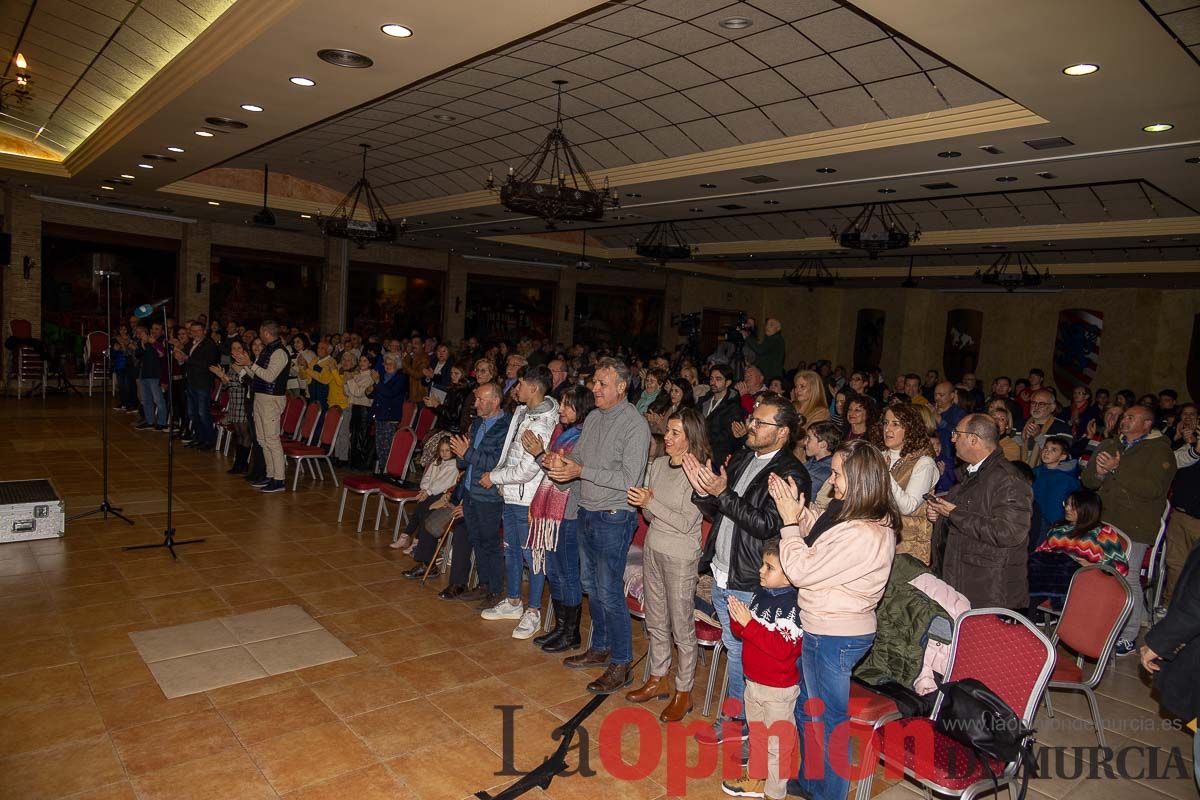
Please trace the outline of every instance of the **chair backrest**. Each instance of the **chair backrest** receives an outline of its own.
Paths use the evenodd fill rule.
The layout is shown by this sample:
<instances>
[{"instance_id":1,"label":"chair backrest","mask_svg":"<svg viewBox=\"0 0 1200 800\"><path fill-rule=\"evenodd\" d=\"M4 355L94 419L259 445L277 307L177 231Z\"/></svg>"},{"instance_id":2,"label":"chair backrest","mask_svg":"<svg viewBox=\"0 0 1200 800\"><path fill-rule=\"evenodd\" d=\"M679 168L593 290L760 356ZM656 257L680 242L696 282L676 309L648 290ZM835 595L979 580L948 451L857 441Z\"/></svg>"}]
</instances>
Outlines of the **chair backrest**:
<instances>
[{"instance_id":1,"label":"chair backrest","mask_svg":"<svg viewBox=\"0 0 1200 800\"><path fill-rule=\"evenodd\" d=\"M701 549L703 549L706 545L712 529L712 521L706 518L702 517L701 526Z\"/></svg>"},{"instance_id":2,"label":"chair backrest","mask_svg":"<svg viewBox=\"0 0 1200 800\"><path fill-rule=\"evenodd\" d=\"M401 428L395 432L388 455L384 471L389 476L402 479L407 471L416 445L416 439L412 430Z\"/></svg>"},{"instance_id":3,"label":"chair backrest","mask_svg":"<svg viewBox=\"0 0 1200 800\"><path fill-rule=\"evenodd\" d=\"M630 546L643 547L649 526L642 512L636 514L637 526Z\"/></svg>"},{"instance_id":4,"label":"chair backrest","mask_svg":"<svg viewBox=\"0 0 1200 800\"><path fill-rule=\"evenodd\" d=\"M432 409L422 407L418 415L414 430L417 441L423 441L432 428L435 421L435 415Z\"/></svg>"},{"instance_id":5,"label":"chair backrest","mask_svg":"<svg viewBox=\"0 0 1200 800\"><path fill-rule=\"evenodd\" d=\"M288 397L281 420L281 430L286 433L292 433L294 434L303 414L304 406L303 399L298 396L294 395Z\"/></svg>"},{"instance_id":6,"label":"chair backrest","mask_svg":"<svg viewBox=\"0 0 1200 800\"><path fill-rule=\"evenodd\" d=\"M1055 636L1074 651L1088 658L1105 662L1132 607L1133 593L1124 579L1110 567L1097 565L1080 568L1072 577L1061 618L1055 630Z\"/></svg>"},{"instance_id":7,"label":"chair backrest","mask_svg":"<svg viewBox=\"0 0 1200 800\"><path fill-rule=\"evenodd\" d=\"M343 411L340 407L334 406L330 406L326 412L322 425L319 442L320 447L330 447L335 441L343 419Z\"/></svg>"},{"instance_id":8,"label":"chair backrest","mask_svg":"<svg viewBox=\"0 0 1200 800\"><path fill-rule=\"evenodd\" d=\"M92 363L102 363L104 358L104 353L108 346L108 337L106 333L102 331L93 331L87 335L85 343L85 359Z\"/></svg>"},{"instance_id":9,"label":"chair backrest","mask_svg":"<svg viewBox=\"0 0 1200 800\"><path fill-rule=\"evenodd\" d=\"M1034 713L1050 676L1055 659L1053 645L1027 619L1009 610L997 608L986 608L967 611L956 620L947 678L951 681L973 678L982 682L1020 716L1026 725L1031 725Z\"/></svg>"},{"instance_id":10,"label":"chair backrest","mask_svg":"<svg viewBox=\"0 0 1200 800\"><path fill-rule=\"evenodd\" d=\"M398 425L398 429L412 429L417 412L418 407L416 403L411 401L403 401L401 416Z\"/></svg>"},{"instance_id":11,"label":"chair backrest","mask_svg":"<svg viewBox=\"0 0 1200 800\"><path fill-rule=\"evenodd\" d=\"M308 405L304 412L297 437L299 441L306 443L311 444L317 424L320 418L321 410L320 404L314 401Z\"/></svg>"},{"instance_id":12,"label":"chair backrest","mask_svg":"<svg viewBox=\"0 0 1200 800\"><path fill-rule=\"evenodd\" d=\"M10 328L12 336L19 338L32 338L32 325L29 320L21 319L14 319L10 321Z\"/></svg>"},{"instance_id":13,"label":"chair backrest","mask_svg":"<svg viewBox=\"0 0 1200 800\"><path fill-rule=\"evenodd\" d=\"M1146 559L1143 565L1129 565L1133 568L1142 569L1143 585L1151 585L1156 577L1161 566L1160 554L1165 547L1166 541L1165 535L1172 506L1168 501L1164 506L1160 521L1160 526L1153 545L1146 553Z\"/></svg>"}]
</instances>

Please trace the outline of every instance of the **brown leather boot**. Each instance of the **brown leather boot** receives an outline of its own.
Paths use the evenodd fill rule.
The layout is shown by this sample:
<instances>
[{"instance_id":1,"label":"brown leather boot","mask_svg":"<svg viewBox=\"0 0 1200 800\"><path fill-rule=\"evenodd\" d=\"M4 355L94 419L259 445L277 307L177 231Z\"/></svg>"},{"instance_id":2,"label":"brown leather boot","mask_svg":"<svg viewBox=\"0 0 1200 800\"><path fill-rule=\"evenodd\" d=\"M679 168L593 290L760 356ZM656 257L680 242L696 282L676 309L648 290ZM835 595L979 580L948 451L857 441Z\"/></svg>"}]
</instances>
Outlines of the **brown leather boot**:
<instances>
[{"instance_id":1,"label":"brown leather boot","mask_svg":"<svg viewBox=\"0 0 1200 800\"><path fill-rule=\"evenodd\" d=\"M611 694L625 687L631 682L629 664L621 664L611 663L599 678L587 685L587 691L594 694Z\"/></svg>"},{"instance_id":2,"label":"brown leather boot","mask_svg":"<svg viewBox=\"0 0 1200 800\"><path fill-rule=\"evenodd\" d=\"M586 651L576 655L564 658L563 662L564 666L574 669L580 669L606 666L609 662L610 652L607 650L599 650L589 649Z\"/></svg>"},{"instance_id":3,"label":"brown leather boot","mask_svg":"<svg viewBox=\"0 0 1200 800\"><path fill-rule=\"evenodd\" d=\"M676 722L682 720L693 708L690 691L676 691L667 707L663 711L660 715L660 721L665 722Z\"/></svg>"},{"instance_id":4,"label":"brown leather boot","mask_svg":"<svg viewBox=\"0 0 1200 800\"><path fill-rule=\"evenodd\" d=\"M670 696L671 682L668 676L652 676L642 687L626 694L625 698L629 701L635 703L643 703L655 699L666 699Z\"/></svg>"}]
</instances>

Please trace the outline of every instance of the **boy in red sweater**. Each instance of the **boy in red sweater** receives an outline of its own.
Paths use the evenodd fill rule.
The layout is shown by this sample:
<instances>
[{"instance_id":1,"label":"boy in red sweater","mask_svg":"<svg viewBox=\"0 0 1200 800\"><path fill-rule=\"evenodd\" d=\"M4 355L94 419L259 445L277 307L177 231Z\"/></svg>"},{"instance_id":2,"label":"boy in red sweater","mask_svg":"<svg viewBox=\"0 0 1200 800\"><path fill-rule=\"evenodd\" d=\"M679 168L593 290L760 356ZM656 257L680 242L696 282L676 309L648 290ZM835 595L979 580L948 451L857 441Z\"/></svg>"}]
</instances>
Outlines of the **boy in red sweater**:
<instances>
[{"instance_id":1,"label":"boy in red sweater","mask_svg":"<svg viewBox=\"0 0 1200 800\"><path fill-rule=\"evenodd\" d=\"M776 540L764 546L759 574L761 587L756 590L749 607L732 596L728 600L732 633L743 641L742 661L745 678L744 709L748 723L760 723L751 727L749 767L738 780L722 782L725 794L744 797L765 797L778 800L786 797L787 776L798 774L798 764L793 761L793 753L798 749L798 737L794 725L794 710L799 691L799 661L803 644L796 590L789 582L780 565L778 544ZM751 768L761 762L761 752L755 751L766 744L767 775L765 779L750 777ZM790 730L785 734L776 723L786 723Z\"/></svg>"}]
</instances>

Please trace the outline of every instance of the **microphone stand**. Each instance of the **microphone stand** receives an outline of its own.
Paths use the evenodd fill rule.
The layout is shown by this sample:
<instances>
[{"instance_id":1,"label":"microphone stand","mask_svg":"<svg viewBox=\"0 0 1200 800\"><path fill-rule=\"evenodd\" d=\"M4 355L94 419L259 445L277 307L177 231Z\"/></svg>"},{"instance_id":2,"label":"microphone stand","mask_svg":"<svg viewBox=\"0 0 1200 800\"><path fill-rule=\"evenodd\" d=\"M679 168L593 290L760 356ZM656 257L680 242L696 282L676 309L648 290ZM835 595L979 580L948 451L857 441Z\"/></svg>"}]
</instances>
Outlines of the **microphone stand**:
<instances>
[{"instance_id":1,"label":"microphone stand","mask_svg":"<svg viewBox=\"0 0 1200 800\"><path fill-rule=\"evenodd\" d=\"M204 538L175 541L175 529L173 525L173 455L174 451L173 410L173 382L171 373L173 368L173 354L168 353L167 362L167 383L168 389L166 401L168 412L167 439L167 507L166 528L163 533L163 541L159 543L128 546L121 548L125 551L166 547L174 560L178 558L174 547L188 544L205 542ZM165 301L162 305L163 323L163 331L167 332L167 310Z\"/></svg>"},{"instance_id":2,"label":"microphone stand","mask_svg":"<svg viewBox=\"0 0 1200 800\"><path fill-rule=\"evenodd\" d=\"M68 522L84 518L100 512L106 521L110 514L130 525L134 524L133 520L123 515L120 508L112 506L109 496L109 453L110 449L109 426L108 388L111 377L111 360L113 333L111 315L111 281L114 276L119 277L119 273L101 269L97 275L105 280L106 331L107 345L103 353L104 365L104 377L102 385L102 414L101 419L102 441L102 468L103 484L102 501L98 507L67 518Z\"/></svg>"}]
</instances>

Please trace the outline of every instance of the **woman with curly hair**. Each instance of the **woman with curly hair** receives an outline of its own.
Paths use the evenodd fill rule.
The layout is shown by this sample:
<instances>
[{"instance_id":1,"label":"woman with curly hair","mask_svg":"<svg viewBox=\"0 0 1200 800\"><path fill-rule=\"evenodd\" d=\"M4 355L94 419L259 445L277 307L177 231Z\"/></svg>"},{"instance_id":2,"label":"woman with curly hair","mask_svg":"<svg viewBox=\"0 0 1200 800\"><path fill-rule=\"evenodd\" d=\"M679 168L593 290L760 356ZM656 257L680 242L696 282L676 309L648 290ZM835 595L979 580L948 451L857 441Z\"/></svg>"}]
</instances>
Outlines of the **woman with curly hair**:
<instances>
[{"instance_id":1,"label":"woman with curly hair","mask_svg":"<svg viewBox=\"0 0 1200 800\"><path fill-rule=\"evenodd\" d=\"M888 407L883 416L872 431L871 441L884 452L889 468L892 497L902 517L902 527L896 552L910 554L927 564L930 560L932 526L925 514L925 495L932 491L940 476L934 458L934 452L925 422L917 408L908 403L899 403Z\"/></svg>"},{"instance_id":2,"label":"woman with curly hair","mask_svg":"<svg viewBox=\"0 0 1200 800\"><path fill-rule=\"evenodd\" d=\"M824 383L821 378L816 372L809 370L803 370L796 373L794 380L794 386L791 399L796 412L806 418L809 424L829 420L829 403L826 393Z\"/></svg>"}]
</instances>

